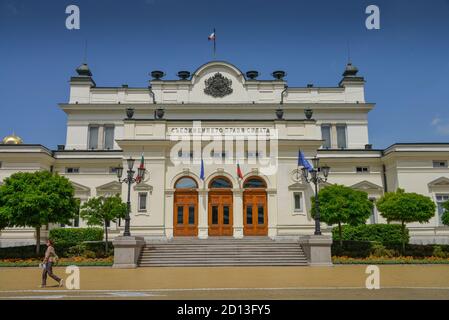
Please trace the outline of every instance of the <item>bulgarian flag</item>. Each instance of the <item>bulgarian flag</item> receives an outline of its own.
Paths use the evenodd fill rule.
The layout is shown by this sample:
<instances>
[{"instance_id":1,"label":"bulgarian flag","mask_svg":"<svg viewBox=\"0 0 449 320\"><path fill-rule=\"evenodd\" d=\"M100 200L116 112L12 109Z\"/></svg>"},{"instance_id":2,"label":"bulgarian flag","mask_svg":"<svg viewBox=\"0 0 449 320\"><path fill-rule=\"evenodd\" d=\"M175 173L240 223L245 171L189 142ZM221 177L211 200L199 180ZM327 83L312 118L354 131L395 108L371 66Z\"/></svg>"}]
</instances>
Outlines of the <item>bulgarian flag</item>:
<instances>
[{"instance_id":1,"label":"bulgarian flag","mask_svg":"<svg viewBox=\"0 0 449 320\"><path fill-rule=\"evenodd\" d=\"M208 36L208 40L211 41L213 41L214 46L213 47L213 54L215 59L216 49L216 35L215 28L214 28L212 33Z\"/></svg>"},{"instance_id":2,"label":"bulgarian flag","mask_svg":"<svg viewBox=\"0 0 449 320\"><path fill-rule=\"evenodd\" d=\"M141 159L139 168L143 169L144 167L144 155L143 152L141 155Z\"/></svg>"},{"instance_id":3,"label":"bulgarian flag","mask_svg":"<svg viewBox=\"0 0 449 320\"><path fill-rule=\"evenodd\" d=\"M239 163L237 163L237 174L238 178L243 179L243 176Z\"/></svg>"},{"instance_id":4,"label":"bulgarian flag","mask_svg":"<svg viewBox=\"0 0 449 320\"><path fill-rule=\"evenodd\" d=\"M140 165L139 164L139 169L143 169L145 168L144 163L144 155L142 151ZM141 182L142 178L143 177L138 176L137 179L139 183Z\"/></svg>"},{"instance_id":5,"label":"bulgarian flag","mask_svg":"<svg viewBox=\"0 0 449 320\"><path fill-rule=\"evenodd\" d=\"M214 30L208 37L208 40L214 40L215 42L215 27Z\"/></svg>"}]
</instances>

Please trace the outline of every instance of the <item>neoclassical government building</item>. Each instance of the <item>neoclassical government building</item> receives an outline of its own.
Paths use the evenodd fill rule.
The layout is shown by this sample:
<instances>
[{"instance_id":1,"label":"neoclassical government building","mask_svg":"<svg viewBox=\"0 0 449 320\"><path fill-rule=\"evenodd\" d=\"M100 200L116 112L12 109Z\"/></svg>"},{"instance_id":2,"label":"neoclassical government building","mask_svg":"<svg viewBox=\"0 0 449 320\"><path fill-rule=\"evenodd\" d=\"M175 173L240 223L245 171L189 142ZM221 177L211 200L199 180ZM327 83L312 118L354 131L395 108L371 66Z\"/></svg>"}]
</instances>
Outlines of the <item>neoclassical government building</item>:
<instances>
[{"instance_id":1,"label":"neoclassical government building","mask_svg":"<svg viewBox=\"0 0 449 320\"><path fill-rule=\"evenodd\" d=\"M136 169L143 155L146 172L145 179L131 188L131 233L150 239L168 239L187 236L204 239L219 236L242 238L250 236L267 236L274 239L313 234L314 224L310 211L313 188L298 173L298 150L302 151L309 160L317 156L322 164L331 167L326 184L341 184L365 191L373 201L387 192L400 188L432 197L438 208L429 223L408 225L414 243L449 243L449 229L441 225L442 203L449 199L449 143L397 143L383 150L373 148L368 139L368 114L376 105L365 100L365 82L355 66L348 63L341 78L336 75L336 87L321 87L310 85L303 87L287 86L284 71L274 71L271 79L259 79L257 71L243 72L232 64L222 61L210 61L192 72L180 71L177 79L165 79L163 72L153 71L148 85L137 88L127 86L103 87L97 85L87 64L81 65L71 79L69 100L58 105L67 115L66 143L53 151L42 145L28 144L15 135L7 136L0 145L0 182L13 173L21 171L50 170L70 179L81 202L95 196L120 194L126 202L127 186L118 181L116 167L127 167L127 159L133 157ZM4 246L34 242L34 229L10 228L0 232L0 244ZM123 233L124 220L108 226L113 237ZM386 223L374 207L368 223ZM78 218L71 225L80 228L86 224ZM323 224L322 228L327 234L331 228ZM43 240L49 231L43 230Z\"/></svg>"}]
</instances>

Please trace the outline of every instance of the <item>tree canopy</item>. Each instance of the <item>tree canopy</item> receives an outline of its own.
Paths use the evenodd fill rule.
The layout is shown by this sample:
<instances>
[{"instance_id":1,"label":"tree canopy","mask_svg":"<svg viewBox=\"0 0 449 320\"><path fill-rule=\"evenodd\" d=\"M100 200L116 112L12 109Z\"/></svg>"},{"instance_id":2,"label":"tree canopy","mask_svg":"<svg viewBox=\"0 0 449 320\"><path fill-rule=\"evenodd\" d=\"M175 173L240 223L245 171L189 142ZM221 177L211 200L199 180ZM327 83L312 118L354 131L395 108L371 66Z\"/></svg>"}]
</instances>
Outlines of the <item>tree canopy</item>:
<instances>
[{"instance_id":1,"label":"tree canopy","mask_svg":"<svg viewBox=\"0 0 449 320\"><path fill-rule=\"evenodd\" d=\"M436 206L434 202L429 197L414 193L406 193L403 189L399 189L395 192L388 192L384 194L384 196L379 199L376 204L378 209L381 213L381 216L385 218L389 223L393 221L400 222L402 226L403 234L403 240L402 247L404 252L405 248L405 224L414 222L425 223L429 221L435 214Z\"/></svg>"},{"instance_id":2,"label":"tree canopy","mask_svg":"<svg viewBox=\"0 0 449 320\"><path fill-rule=\"evenodd\" d=\"M341 234L341 225L344 224L357 225L364 224L372 212L373 204L368 198L367 192L357 190L341 185L331 185L320 190L318 194L320 216L320 220L330 225L338 224L340 235L340 240L342 239ZM312 216L315 217L316 208L315 201L315 197L312 197Z\"/></svg>"},{"instance_id":3,"label":"tree canopy","mask_svg":"<svg viewBox=\"0 0 449 320\"><path fill-rule=\"evenodd\" d=\"M388 192L377 201L377 207L383 217L389 222L395 221L403 223L410 223L414 222L425 223L429 221L435 214L436 207L434 202L429 197L414 193L406 193L403 189L399 189L395 192Z\"/></svg>"},{"instance_id":4,"label":"tree canopy","mask_svg":"<svg viewBox=\"0 0 449 320\"><path fill-rule=\"evenodd\" d=\"M40 242L40 231L41 227L50 223L68 223L74 216L78 209L77 202L74 196L74 189L70 181L66 178L47 171L38 171L33 173L25 172L19 172L12 175L4 180L4 184L0 188L0 220L7 220L9 226L26 227L31 227L36 228L36 251L39 252Z\"/></svg>"},{"instance_id":5,"label":"tree canopy","mask_svg":"<svg viewBox=\"0 0 449 320\"><path fill-rule=\"evenodd\" d=\"M110 197L104 197L102 196L89 199L88 201L81 206L81 211L80 213L83 220L85 220L88 225L94 225L103 226L105 230L106 244L106 252L108 249L108 232L107 227L110 222L116 222L117 219L125 217L127 210L127 205L123 203L121 197L118 195Z\"/></svg>"}]
</instances>

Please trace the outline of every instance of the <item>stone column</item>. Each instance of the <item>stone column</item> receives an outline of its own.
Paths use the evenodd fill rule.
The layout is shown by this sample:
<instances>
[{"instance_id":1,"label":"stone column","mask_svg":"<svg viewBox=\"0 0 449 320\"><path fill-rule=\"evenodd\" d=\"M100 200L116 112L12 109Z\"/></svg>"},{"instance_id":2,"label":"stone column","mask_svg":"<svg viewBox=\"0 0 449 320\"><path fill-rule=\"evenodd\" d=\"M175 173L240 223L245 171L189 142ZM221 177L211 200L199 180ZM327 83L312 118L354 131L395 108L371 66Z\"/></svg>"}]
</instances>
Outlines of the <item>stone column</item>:
<instances>
[{"instance_id":1,"label":"stone column","mask_svg":"<svg viewBox=\"0 0 449 320\"><path fill-rule=\"evenodd\" d=\"M243 190L241 189L234 189L233 192L233 237L239 239L240 239L244 237L243 230Z\"/></svg>"},{"instance_id":2,"label":"stone column","mask_svg":"<svg viewBox=\"0 0 449 320\"><path fill-rule=\"evenodd\" d=\"M199 190L198 195L199 199L198 200L198 238L201 239L207 239L208 237L208 190Z\"/></svg>"},{"instance_id":3,"label":"stone column","mask_svg":"<svg viewBox=\"0 0 449 320\"><path fill-rule=\"evenodd\" d=\"M277 236L277 217L278 213L277 202L277 190L275 189L267 189L267 195L268 225L268 236L273 239Z\"/></svg>"},{"instance_id":4,"label":"stone column","mask_svg":"<svg viewBox=\"0 0 449 320\"><path fill-rule=\"evenodd\" d=\"M174 229L173 222L173 214L174 194L175 190L170 189L169 191L168 188L165 192L165 204L164 221L165 235L167 239L172 239L173 237L173 227Z\"/></svg>"}]
</instances>

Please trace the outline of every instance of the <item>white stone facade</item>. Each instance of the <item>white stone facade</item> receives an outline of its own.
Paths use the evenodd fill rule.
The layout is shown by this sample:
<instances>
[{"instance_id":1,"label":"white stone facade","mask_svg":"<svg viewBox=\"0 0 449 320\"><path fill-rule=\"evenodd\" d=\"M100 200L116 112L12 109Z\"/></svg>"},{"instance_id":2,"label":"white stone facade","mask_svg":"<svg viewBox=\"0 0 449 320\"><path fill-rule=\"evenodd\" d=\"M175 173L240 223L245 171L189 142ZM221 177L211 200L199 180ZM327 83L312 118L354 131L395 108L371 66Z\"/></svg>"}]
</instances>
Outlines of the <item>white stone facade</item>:
<instances>
[{"instance_id":1,"label":"white stone facade","mask_svg":"<svg viewBox=\"0 0 449 320\"><path fill-rule=\"evenodd\" d=\"M333 88L308 87L304 88L287 87L285 80L251 80L232 64L220 61L213 61L201 66L186 80L152 80L148 88L107 88L97 87L91 75L82 72L71 78L69 102L59 105L67 115L67 135L64 149L51 151L40 145L0 145L0 181L17 171L53 170L73 181L77 197L84 201L94 196L120 193L125 201L127 194L126 184L119 184L113 168L121 165L126 168L126 159L133 157L137 165L143 153L148 174L143 182L132 187L131 200L131 233L149 239L167 239L181 235L174 220L188 218L190 213L180 219L177 198L183 191L176 188L176 182L183 177L191 177L197 186L188 192L196 197L193 235L202 238L215 236L211 230L212 215L231 215L228 234L222 229L216 232L239 238L252 234L248 227L248 215L259 214L249 200L245 182L252 177L264 183L263 188L254 193L254 200L260 190L263 205L253 204L260 210L261 228L256 235L266 235L272 238L283 237L295 237L314 233L314 222L310 215L310 198L313 194L313 188L296 177L298 148L302 150L308 159L318 155L321 163L331 167L328 183L342 184L366 191L371 199L379 198L385 192L400 188L429 196L437 202L449 195L449 144L395 144L385 150L371 149L368 139L368 114L375 104L366 102L364 96L364 82L349 65L339 85ZM179 142L173 136L186 137L186 129L199 126L207 132L233 132L258 130L272 134L265 142L268 148L257 149L251 139L239 146L238 138L223 142L224 157L206 140L191 143L193 154L186 153L191 163L175 163L173 155L178 155ZM420 243L449 243L449 229L440 224L438 209L428 224L409 224L413 241ZM33 242L34 230L20 228L3 230L0 234L0 246ZM231 93L220 98L205 94L206 81L218 73L230 82ZM232 185L226 190L214 190L211 186L212 181L221 176ZM215 164L204 159L204 180L200 179L201 158L214 152ZM110 226L112 237L122 233L124 221ZM369 223L385 222L375 209ZM275 169L270 171L262 159L269 155L273 156L271 164ZM211 201L214 194L220 194L222 203L215 208ZM133 108L135 112L132 119L126 119L125 108ZM160 120L154 115L157 108L164 108L164 116ZM312 119L305 119L305 109L313 110ZM243 175L243 180L237 177L237 160ZM277 117L276 109L283 109L283 117ZM328 233L330 229L323 224L323 230ZM195 146L202 152L196 155ZM85 226L81 220L77 225Z\"/></svg>"}]
</instances>

